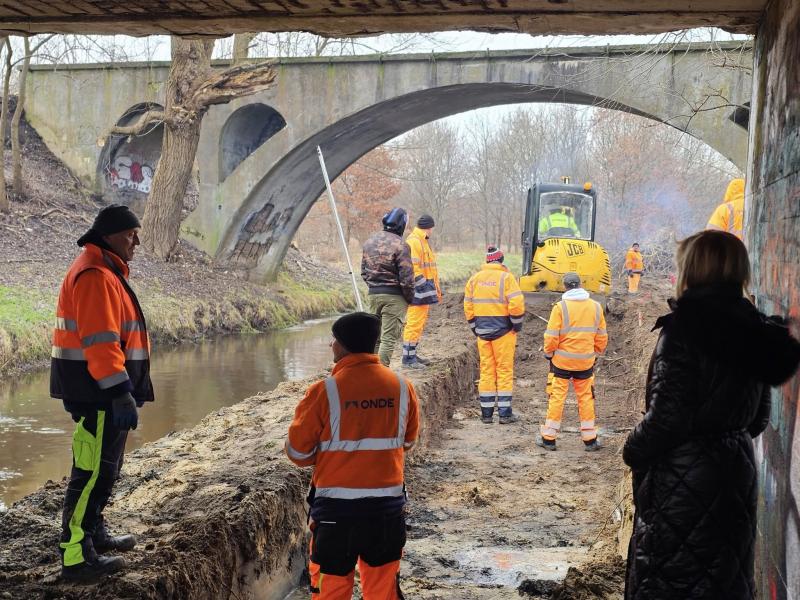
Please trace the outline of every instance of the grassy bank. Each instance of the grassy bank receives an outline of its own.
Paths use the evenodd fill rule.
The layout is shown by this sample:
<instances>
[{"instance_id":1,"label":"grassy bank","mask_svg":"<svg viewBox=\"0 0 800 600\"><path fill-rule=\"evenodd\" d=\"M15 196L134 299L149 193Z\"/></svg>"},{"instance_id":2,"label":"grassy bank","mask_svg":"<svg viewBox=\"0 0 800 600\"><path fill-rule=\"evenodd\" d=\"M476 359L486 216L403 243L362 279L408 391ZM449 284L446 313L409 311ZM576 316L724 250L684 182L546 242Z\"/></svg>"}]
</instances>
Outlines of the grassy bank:
<instances>
[{"instance_id":1,"label":"grassy bank","mask_svg":"<svg viewBox=\"0 0 800 600\"><path fill-rule=\"evenodd\" d=\"M455 285L464 282L485 263L485 253L480 251L456 252L445 251L437 253L437 264L441 282L447 285ZM518 279L521 263L521 255L506 254L504 263Z\"/></svg>"},{"instance_id":2,"label":"grassy bank","mask_svg":"<svg viewBox=\"0 0 800 600\"><path fill-rule=\"evenodd\" d=\"M343 311L353 307L352 292L346 284L316 284L307 280L300 281L282 273L276 284L262 287L244 286L240 289L212 290L204 297L180 297L170 294L157 279L146 285L134 281L147 321L153 345L181 343L223 333L266 331L286 327L312 317ZM50 354L52 327L54 321L56 297L53 293L14 287L0 286L0 377L46 364Z\"/></svg>"}]
</instances>

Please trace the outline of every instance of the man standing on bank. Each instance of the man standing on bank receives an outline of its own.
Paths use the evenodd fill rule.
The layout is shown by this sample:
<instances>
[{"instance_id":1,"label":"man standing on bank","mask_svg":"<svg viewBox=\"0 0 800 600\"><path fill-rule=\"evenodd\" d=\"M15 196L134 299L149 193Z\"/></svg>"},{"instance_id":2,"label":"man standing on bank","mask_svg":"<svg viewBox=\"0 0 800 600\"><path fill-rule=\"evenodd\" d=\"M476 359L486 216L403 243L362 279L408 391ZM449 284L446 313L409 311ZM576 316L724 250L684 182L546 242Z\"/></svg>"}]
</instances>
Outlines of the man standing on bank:
<instances>
[{"instance_id":1,"label":"man standing on bank","mask_svg":"<svg viewBox=\"0 0 800 600\"><path fill-rule=\"evenodd\" d=\"M428 318L430 305L441 302L442 296L435 255L430 247L429 239L435 224L433 217L424 213L417 221L417 226L408 237L406 241L409 247L414 271L414 296L408 309L406 322L403 334L403 356L402 363L405 368L423 368L430 362L418 356L417 348Z\"/></svg>"},{"instance_id":2,"label":"man standing on bank","mask_svg":"<svg viewBox=\"0 0 800 600\"><path fill-rule=\"evenodd\" d=\"M297 466L314 466L311 490L309 494L311 540L309 569L312 600L351 600L353 591L355 566L359 568L363 597L367 600L403 600L399 585L400 560L406 540L404 466L404 456L416 443L419 428L418 403L414 388L408 380L382 365L373 353L380 325L376 315L357 312L340 317L333 325L331 346L335 363L330 377L311 386L296 408L285 445L286 454Z\"/></svg>"},{"instance_id":3,"label":"man standing on bank","mask_svg":"<svg viewBox=\"0 0 800 600\"><path fill-rule=\"evenodd\" d=\"M512 413L512 404L514 373L514 359L517 337L523 326L525 307L525 299L514 276L504 264L504 253L495 246L488 246L486 256L486 263L466 284L463 304L465 316L477 341L480 363L480 377L478 387L482 423L489 424L493 422L494 405L497 400L500 424L509 424L518 421L518 416Z\"/></svg>"},{"instance_id":4,"label":"man standing on bank","mask_svg":"<svg viewBox=\"0 0 800 600\"><path fill-rule=\"evenodd\" d=\"M369 309L380 318L381 326L377 352L383 365L389 366L392 355L399 339L409 303L414 299L414 274L409 247L402 238L408 219L406 211L401 208L394 208L382 218L383 230L373 235L364 243L362 257L361 274L369 289Z\"/></svg>"},{"instance_id":5,"label":"man standing on bank","mask_svg":"<svg viewBox=\"0 0 800 600\"><path fill-rule=\"evenodd\" d=\"M125 568L123 557L100 555L106 552L124 552L132 549L136 543L133 535L111 536L105 525L103 512L121 468L128 431L138 426L138 408L154 397L149 372L149 341L142 309L127 280L129 273L128 265L139 242L140 221L126 206L110 205L100 211L91 227L76 243L84 249L68 269L59 293L51 359L51 397L60 399L77 424L72 441L73 465L64 501L61 538L62 578L74 581L89 581Z\"/></svg>"}]
</instances>

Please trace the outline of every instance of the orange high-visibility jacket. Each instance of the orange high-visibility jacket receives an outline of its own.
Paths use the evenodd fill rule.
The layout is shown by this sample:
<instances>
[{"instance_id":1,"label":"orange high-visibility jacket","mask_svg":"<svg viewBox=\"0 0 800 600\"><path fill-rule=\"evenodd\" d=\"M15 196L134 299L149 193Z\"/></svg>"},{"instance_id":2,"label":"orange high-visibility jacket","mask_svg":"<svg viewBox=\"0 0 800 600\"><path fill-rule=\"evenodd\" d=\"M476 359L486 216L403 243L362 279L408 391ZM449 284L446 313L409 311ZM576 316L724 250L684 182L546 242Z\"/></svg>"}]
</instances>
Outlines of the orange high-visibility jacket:
<instances>
[{"instance_id":1,"label":"orange high-visibility jacket","mask_svg":"<svg viewBox=\"0 0 800 600\"><path fill-rule=\"evenodd\" d=\"M476 335L485 340L494 340L504 335L513 329L520 329L523 321L525 308L524 297L514 276L506 267L498 263L490 263L482 266L480 270L469 279L465 287L464 304L465 317Z\"/></svg>"},{"instance_id":2,"label":"orange high-visibility jacket","mask_svg":"<svg viewBox=\"0 0 800 600\"><path fill-rule=\"evenodd\" d=\"M636 251L632 248L627 251L625 261L625 271L632 271L633 273L642 274L644 266L641 252Z\"/></svg>"},{"instance_id":3,"label":"orange high-visibility jacket","mask_svg":"<svg viewBox=\"0 0 800 600\"><path fill-rule=\"evenodd\" d=\"M438 303L441 291L435 255L430 246L424 230L416 226L406 240L409 247L414 271L414 297L411 304L416 305L433 304Z\"/></svg>"},{"instance_id":4,"label":"orange high-visibility jacket","mask_svg":"<svg viewBox=\"0 0 800 600\"><path fill-rule=\"evenodd\" d=\"M402 496L404 492L404 452L416 442L419 428L418 401L412 384L404 377L381 365L377 356L372 354L349 354L336 363L330 377L311 386L297 407L289 429L285 449L288 457L299 466L315 466L312 478L316 498L359 499L364 498Z\"/></svg>"},{"instance_id":5,"label":"orange high-visibility jacket","mask_svg":"<svg viewBox=\"0 0 800 600\"><path fill-rule=\"evenodd\" d=\"M719 205L712 214L705 229L719 230L725 231L737 236L741 240L743 237L743 225L745 198L744 195L745 187L745 183L744 179L733 179L728 186L722 204Z\"/></svg>"},{"instance_id":6,"label":"orange high-visibility jacket","mask_svg":"<svg viewBox=\"0 0 800 600\"><path fill-rule=\"evenodd\" d=\"M153 390L149 375L150 346L144 318L133 290L127 285L128 267L119 257L93 244L88 244L71 265L62 283L58 299L51 357L51 396L72 404L107 405L110 399L130 391L138 402L153 401Z\"/></svg>"},{"instance_id":7,"label":"orange high-visibility jacket","mask_svg":"<svg viewBox=\"0 0 800 600\"><path fill-rule=\"evenodd\" d=\"M552 359L553 366L566 371L585 371L593 367L596 356L605 350L608 340L605 317L601 305L589 297L589 293L579 287L564 293L561 300L553 306L544 336L544 352L547 357Z\"/></svg>"}]
</instances>

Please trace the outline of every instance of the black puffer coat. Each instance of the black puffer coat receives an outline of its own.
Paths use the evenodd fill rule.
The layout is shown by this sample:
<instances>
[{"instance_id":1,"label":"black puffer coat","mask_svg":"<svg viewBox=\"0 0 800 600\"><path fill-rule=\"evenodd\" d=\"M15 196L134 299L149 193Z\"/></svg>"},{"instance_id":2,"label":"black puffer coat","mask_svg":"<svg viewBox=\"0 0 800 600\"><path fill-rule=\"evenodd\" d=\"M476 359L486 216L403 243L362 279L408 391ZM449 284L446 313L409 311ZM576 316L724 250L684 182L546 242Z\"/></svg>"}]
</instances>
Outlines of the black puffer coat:
<instances>
[{"instance_id":1,"label":"black puffer coat","mask_svg":"<svg viewBox=\"0 0 800 600\"><path fill-rule=\"evenodd\" d=\"M672 313L658 319L655 328L662 328L648 371L645 416L627 438L622 457L634 472L635 523L629 551L625 598L629 600L678 600L689 599L750 600L756 596L753 576L757 489L757 476L752 440L767 427L770 409L770 386L780 384L791 376L800 361L800 344L792 338L780 319L763 317L741 294L741 288L719 286L686 291L679 301L670 301Z\"/></svg>"}]
</instances>

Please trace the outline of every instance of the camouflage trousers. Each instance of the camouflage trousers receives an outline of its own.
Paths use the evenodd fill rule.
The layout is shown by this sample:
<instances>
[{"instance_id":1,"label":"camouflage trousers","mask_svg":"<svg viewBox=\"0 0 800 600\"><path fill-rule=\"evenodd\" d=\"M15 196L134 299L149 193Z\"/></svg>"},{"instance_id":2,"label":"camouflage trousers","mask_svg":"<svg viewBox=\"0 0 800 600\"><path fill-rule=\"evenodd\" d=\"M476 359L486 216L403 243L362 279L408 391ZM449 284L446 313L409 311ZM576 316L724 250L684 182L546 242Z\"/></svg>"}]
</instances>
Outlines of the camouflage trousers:
<instances>
[{"instance_id":1,"label":"camouflage trousers","mask_svg":"<svg viewBox=\"0 0 800 600\"><path fill-rule=\"evenodd\" d=\"M405 321L408 304L402 295L386 294L376 294L368 296L370 311L379 316L381 320L381 327L380 336L376 345L376 352L379 356L382 364L388 366L399 339Z\"/></svg>"}]
</instances>

